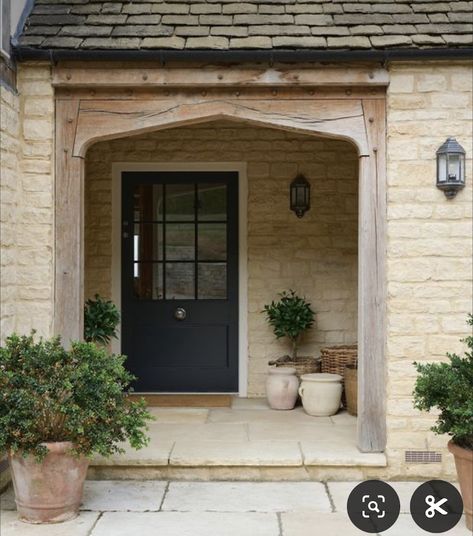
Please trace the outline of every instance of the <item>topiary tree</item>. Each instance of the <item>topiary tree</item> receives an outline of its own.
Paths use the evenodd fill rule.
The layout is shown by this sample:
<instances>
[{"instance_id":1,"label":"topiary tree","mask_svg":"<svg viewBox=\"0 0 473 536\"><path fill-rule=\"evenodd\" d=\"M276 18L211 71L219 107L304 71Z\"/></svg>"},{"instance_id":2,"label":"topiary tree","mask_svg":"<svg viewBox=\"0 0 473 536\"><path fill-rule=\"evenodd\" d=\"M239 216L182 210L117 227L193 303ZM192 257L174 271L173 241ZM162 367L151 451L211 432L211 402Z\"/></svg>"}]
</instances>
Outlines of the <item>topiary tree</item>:
<instances>
[{"instance_id":1,"label":"topiary tree","mask_svg":"<svg viewBox=\"0 0 473 536\"><path fill-rule=\"evenodd\" d=\"M117 334L116 329L120 320L120 314L117 308L113 302L105 299L96 294L94 298L86 301L84 308L84 339L88 342L94 342L102 345L106 345L110 342L111 338L116 338Z\"/></svg>"},{"instance_id":2,"label":"topiary tree","mask_svg":"<svg viewBox=\"0 0 473 536\"><path fill-rule=\"evenodd\" d=\"M270 305L265 305L263 311L266 315L269 324L273 329L274 333L278 339L286 337L290 340L292 348L292 358L297 360L298 347L302 333L312 327L315 317L315 313L311 308L311 304L304 299L298 296L292 289L279 294L280 298L278 301L272 301Z\"/></svg>"},{"instance_id":3,"label":"topiary tree","mask_svg":"<svg viewBox=\"0 0 473 536\"><path fill-rule=\"evenodd\" d=\"M40 461L48 451L41 443L69 441L73 443L73 453L89 456L96 453L106 456L124 451L118 444L127 440L134 448L139 449L147 444L146 421L152 418L146 409L144 400L132 402L128 399L126 389L134 378L124 367L125 355L110 355L105 348L86 342L73 342L70 350L65 349L58 338L34 340L34 332L29 337L13 335L7 338L4 346L0 348L0 452L32 454Z\"/></svg>"},{"instance_id":4,"label":"topiary tree","mask_svg":"<svg viewBox=\"0 0 473 536\"><path fill-rule=\"evenodd\" d=\"M473 336L469 335L465 340L468 350L463 357L453 354L447 354L450 362L434 363L414 363L419 375L416 382L414 393L414 406L421 410L429 411L436 407L440 412L435 425L431 430L438 434L447 434L452 436L452 441L459 446L473 451ZM468 324L473 327L473 317L470 313L468 320Z\"/></svg>"}]
</instances>

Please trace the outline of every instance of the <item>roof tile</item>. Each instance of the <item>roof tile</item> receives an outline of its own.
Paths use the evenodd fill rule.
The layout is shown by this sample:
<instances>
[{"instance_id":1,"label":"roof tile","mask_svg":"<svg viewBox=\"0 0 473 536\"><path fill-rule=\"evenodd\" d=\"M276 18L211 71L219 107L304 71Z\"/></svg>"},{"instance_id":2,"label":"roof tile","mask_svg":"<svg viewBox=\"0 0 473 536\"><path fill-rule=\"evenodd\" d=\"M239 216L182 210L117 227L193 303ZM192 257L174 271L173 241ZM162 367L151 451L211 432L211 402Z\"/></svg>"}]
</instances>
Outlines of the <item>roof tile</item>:
<instances>
[{"instance_id":1,"label":"roof tile","mask_svg":"<svg viewBox=\"0 0 473 536\"><path fill-rule=\"evenodd\" d=\"M150 0L36 0L19 41L19 46L43 48L124 49L154 48L173 49L281 48L334 49L380 49L394 47L471 47L473 5L472 1L425 0Z\"/></svg>"}]
</instances>

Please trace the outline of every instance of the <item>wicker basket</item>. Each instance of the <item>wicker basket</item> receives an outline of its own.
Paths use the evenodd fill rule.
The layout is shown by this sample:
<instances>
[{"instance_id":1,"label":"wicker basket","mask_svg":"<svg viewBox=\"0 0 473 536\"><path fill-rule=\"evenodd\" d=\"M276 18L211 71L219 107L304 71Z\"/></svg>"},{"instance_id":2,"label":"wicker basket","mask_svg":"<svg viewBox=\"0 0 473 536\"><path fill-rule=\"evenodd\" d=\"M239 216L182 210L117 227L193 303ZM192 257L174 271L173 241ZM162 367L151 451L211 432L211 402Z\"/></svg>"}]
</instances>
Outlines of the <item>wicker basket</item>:
<instances>
[{"instance_id":1,"label":"wicker basket","mask_svg":"<svg viewBox=\"0 0 473 536\"><path fill-rule=\"evenodd\" d=\"M342 345L336 346L321 348L322 373L327 373L338 374L344 377L345 368L346 366L357 362L357 345Z\"/></svg>"},{"instance_id":2,"label":"wicker basket","mask_svg":"<svg viewBox=\"0 0 473 536\"><path fill-rule=\"evenodd\" d=\"M349 414L355 416L357 415L357 402L358 386L357 382L358 376L357 371L358 373L357 365L349 365L345 367L344 378L345 387L346 403L346 407Z\"/></svg>"},{"instance_id":3,"label":"wicker basket","mask_svg":"<svg viewBox=\"0 0 473 536\"><path fill-rule=\"evenodd\" d=\"M321 350L321 369L323 373L337 374L343 377L342 384L344 387L345 369L347 365L357 365L357 344L354 345L342 345L323 348ZM346 408L347 402L345 388L342 395L342 403Z\"/></svg>"},{"instance_id":4,"label":"wicker basket","mask_svg":"<svg viewBox=\"0 0 473 536\"><path fill-rule=\"evenodd\" d=\"M307 356L300 356L295 360L290 356L286 355L281 357L276 360L268 362L270 366L283 367L292 367L296 369L296 374L300 380L302 374L317 373L321 371L321 359Z\"/></svg>"}]
</instances>

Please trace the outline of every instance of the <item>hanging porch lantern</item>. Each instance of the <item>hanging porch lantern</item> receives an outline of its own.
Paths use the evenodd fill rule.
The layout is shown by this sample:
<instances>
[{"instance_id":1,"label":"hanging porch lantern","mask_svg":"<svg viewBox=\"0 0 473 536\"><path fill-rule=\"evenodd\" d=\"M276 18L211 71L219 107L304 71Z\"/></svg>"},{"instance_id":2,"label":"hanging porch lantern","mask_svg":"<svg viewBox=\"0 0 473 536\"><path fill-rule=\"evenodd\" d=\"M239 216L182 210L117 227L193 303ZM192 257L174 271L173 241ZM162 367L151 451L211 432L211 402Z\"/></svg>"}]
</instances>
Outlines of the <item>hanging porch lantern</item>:
<instances>
[{"instance_id":1,"label":"hanging porch lantern","mask_svg":"<svg viewBox=\"0 0 473 536\"><path fill-rule=\"evenodd\" d=\"M443 191L448 199L452 199L465 185L465 151L461 145L457 142L455 138L448 138L439 148L436 153L437 157L437 187Z\"/></svg>"},{"instance_id":2,"label":"hanging porch lantern","mask_svg":"<svg viewBox=\"0 0 473 536\"><path fill-rule=\"evenodd\" d=\"M290 209L295 213L298 218L302 218L306 212L310 209L310 185L306 178L302 175L298 175L292 182L290 186Z\"/></svg>"}]
</instances>

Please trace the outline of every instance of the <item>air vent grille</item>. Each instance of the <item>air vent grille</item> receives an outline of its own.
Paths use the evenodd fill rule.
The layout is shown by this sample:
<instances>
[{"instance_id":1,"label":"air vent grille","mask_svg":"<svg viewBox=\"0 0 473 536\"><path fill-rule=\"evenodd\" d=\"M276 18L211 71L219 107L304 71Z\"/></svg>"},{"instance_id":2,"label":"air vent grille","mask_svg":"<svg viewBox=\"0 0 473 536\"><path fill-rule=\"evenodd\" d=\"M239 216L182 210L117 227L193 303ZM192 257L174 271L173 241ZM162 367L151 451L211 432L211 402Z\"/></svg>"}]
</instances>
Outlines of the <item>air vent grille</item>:
<instances>
[{"instance_id":1,"label":"air vent grille","mask_svg":"<svg viewBox=\"0 0 473 536\"><path fill-rule=\"evenodd\" d=\"M437 463L441 463L442 459L441 453L430 451L405 451L405 459L406 463L423 464Z\"/></svg>"}]
</instances>

